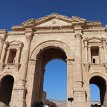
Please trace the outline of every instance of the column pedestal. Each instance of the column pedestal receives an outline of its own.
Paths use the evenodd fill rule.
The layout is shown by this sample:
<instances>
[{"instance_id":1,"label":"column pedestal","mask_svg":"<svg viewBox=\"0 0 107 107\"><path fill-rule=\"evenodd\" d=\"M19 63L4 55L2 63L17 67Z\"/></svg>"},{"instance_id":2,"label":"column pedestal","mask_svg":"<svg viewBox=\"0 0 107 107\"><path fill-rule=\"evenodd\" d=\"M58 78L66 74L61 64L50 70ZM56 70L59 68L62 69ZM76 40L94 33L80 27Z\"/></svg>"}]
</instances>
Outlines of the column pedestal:
<instances>
[{"instance_id":1,"label":"column pedestal","mask_svg":"<svg viewBox=\"0 0 107 107\"><path fill-rule=\"evenodd\" d=\"M26 92L25 88L21 88L23 87L19 85L21 84L17 84L17 86L14 86L12 94L11 102L10 103L10 107L26 107L26 103L25 98Z\"/></svg>"},{"instance_id":2,"label":"column pedestal","mask_svg":"<svg viewBox=\"0 0 107 107\"><path fill-rule=\"evenodd\" d=\"M72 107L86 107L86 92L82 90L75 90L74 93L74 106Z\"/></svg>"}]
</instances>

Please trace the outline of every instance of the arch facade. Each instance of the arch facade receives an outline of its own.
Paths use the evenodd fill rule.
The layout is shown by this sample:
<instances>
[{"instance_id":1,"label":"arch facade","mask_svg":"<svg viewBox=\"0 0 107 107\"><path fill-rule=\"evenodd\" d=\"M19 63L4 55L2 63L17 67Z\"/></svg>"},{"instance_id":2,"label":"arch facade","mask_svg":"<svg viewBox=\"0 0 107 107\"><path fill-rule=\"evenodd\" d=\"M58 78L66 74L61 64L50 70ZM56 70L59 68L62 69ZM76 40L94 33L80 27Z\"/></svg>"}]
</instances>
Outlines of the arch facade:
<instances>
[{"instance_id":1,"label":"arch facade","mask_svg":"<svg viewBox=\"0 0 107 107\"><path fill-rule=\"evenodd\" d=\"M59 58L65 61L67 65L67 92L66 107L91 107L90 95L89 82L92 78L97 77L94 79L100 78L104 78L105 82L105 94L103 107L107 107L107 92L106 94L107 88L106 89L107 82L107 32L106 27L102 26L101 22L94 21L88 21L85 19L78 17L68 17L57 14L52 14L45 17L38 19L31 19L26 21L19 25L12 27L12 31L9 32L1 29L0 32L0 82L2 82L2 78L7 75L11 75L14 79L14 83L12 92L11 96L10 107L34 107L34 103L42 101L43 85L44 74L43 74L46 63L51 60ZM5 106L0 106L1 107Z\"/></svg>"}]
</instances>

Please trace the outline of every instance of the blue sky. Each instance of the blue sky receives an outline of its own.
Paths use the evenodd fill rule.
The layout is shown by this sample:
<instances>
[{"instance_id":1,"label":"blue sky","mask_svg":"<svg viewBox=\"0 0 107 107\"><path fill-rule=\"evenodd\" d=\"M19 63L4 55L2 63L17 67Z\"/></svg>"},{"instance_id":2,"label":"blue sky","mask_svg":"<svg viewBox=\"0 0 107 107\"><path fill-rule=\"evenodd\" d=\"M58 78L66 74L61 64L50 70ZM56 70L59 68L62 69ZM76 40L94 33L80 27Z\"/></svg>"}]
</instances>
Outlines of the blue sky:
<instances>
[{"instance_id":1,"label":"blue sky","mask_svg":"<svg viewBox=\"0 0 107 107\"><path fill-rule=\"evenodd\" d=\"M88 20L100 20L105 26L107 23L107 0L0 0L0 29L5 29L10 30L12 26L13 25L17 25L28 19L33 18L37 18L45 16L52 13L57 13L71 17L72 16L78 16L84 18L85 18ZM49 80L46 82L44 87L47 89L50 94L48 97L50 98L51 97L61 99L65 99L66 95L65 90L67 89L63 88L66 86L66 65L63 64L65 63L58 61L54 62L48 63L50 64L46 66L47 71L45 75ZM54 77L55 82L54 80L56 86L50 86L50 84L53 79L51 79L54 76L52 75L56 75ZM59 84L63 86L61 86L59 87L56 81L59 80L57 81L62 83L64 84ZM56 91L54 90L57 89ZM57 71L57 75L56 74ZM60 74L61 72L61 76ZM48 77L52 77L50 78ZM57 96L58 94L59 96ZM54 67L51 67L52 66ZM56 69L57 67L57 70ZM60 80L61 79L63 80ZM56 92L57 91L59 92ZM60 92L60 95L59 94ZM64 96L61 96L62 95ZM57 97L54 97L55 96Z\"/></svg>"},{"instance_id":2,"label":"blue sky","mask_svg":"<svg viewBox=\"0 0 107 107\"><path fill-rule=\"evenodd\" d=\"M77 16L85 18L89 20L100 20L103 24L107 24L107 0L0 0L0 28L11 30L9 29L12 27L10 26L19 24L24 21L31 18L37 18L53 13L58 13L63 15L72 16Z\"/></svg>"}]
</instances>

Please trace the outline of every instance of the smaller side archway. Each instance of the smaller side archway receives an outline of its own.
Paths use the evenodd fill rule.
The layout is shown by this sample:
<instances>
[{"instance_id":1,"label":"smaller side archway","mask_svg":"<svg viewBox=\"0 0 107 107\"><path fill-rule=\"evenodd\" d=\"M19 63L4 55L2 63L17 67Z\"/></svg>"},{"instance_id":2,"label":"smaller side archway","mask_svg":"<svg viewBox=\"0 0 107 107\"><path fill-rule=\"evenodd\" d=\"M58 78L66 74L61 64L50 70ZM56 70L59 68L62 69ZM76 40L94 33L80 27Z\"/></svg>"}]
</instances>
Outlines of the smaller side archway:
<instances>
[{"instance_id":1,"label":"smaller side archway","mask_svg":"<svg viewBox=\"0 0 107 107\"><path fill-rule=\"evenodd\" d=\"M99 90L99 92L100 93L96 93L100 95L99 96L99 98L100 96L99 101L96 101L96 98L95 101L95 102L91 102L91 106L96 104L102 106L103 106L107 103L105 102L106 94L106 82L104 78L100 76L96 76L98 75L94 76L90 79L89 84L93 84L97 86ZM97 90L98 91L98 90L94 89L94 94ZM91 95L90 93L90 99L91 97L91 96L95 96L96 95Z\"/></svg>"},{"instance_id":2,"label":"smaller side archway","mask_svg":"<svg viewBox=\"0 0 107 107\"><path fill-rule=\"evenodd\" d=\"M0 82L0 107L8 107L11 100L11 97L13 88L14 80L13 76L9 75L7 75L3 77Z\"/></svg>"}]
</instances>

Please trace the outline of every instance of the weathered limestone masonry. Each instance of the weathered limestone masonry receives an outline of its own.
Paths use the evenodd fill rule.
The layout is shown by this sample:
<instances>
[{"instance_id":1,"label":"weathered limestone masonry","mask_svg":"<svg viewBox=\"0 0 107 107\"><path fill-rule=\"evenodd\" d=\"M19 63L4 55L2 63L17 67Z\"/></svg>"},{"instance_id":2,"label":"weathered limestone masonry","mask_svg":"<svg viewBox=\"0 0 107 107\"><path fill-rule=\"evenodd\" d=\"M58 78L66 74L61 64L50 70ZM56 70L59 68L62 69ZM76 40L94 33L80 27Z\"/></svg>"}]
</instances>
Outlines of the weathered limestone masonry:
<instances>
[{"instance_id":1,"label":"weathered limestone masonry","mask_svg":"<svg viewBox=\"0 0 107 107\"><path fill-rule=\"evenodd\" d=\"M101 22L88 21L85 19L78 17L68 17L57 14L52 14L45 17L38 19L32 19L28 20L17 26L12 26L12 31L8 31L1 29L0 32L0 107L6 107L10 104L10 107L34 107L37 102L41 101L42 97L43 89L43 85L45 70L45 66L50 60L55 59L61 59L65 61L67 65L67 94L66 107L91 107L90 98L90 84L95 84L99 87L100 91L101 106L107 107L107 27L102 26Z\"/></svg>"}]
</instances>

